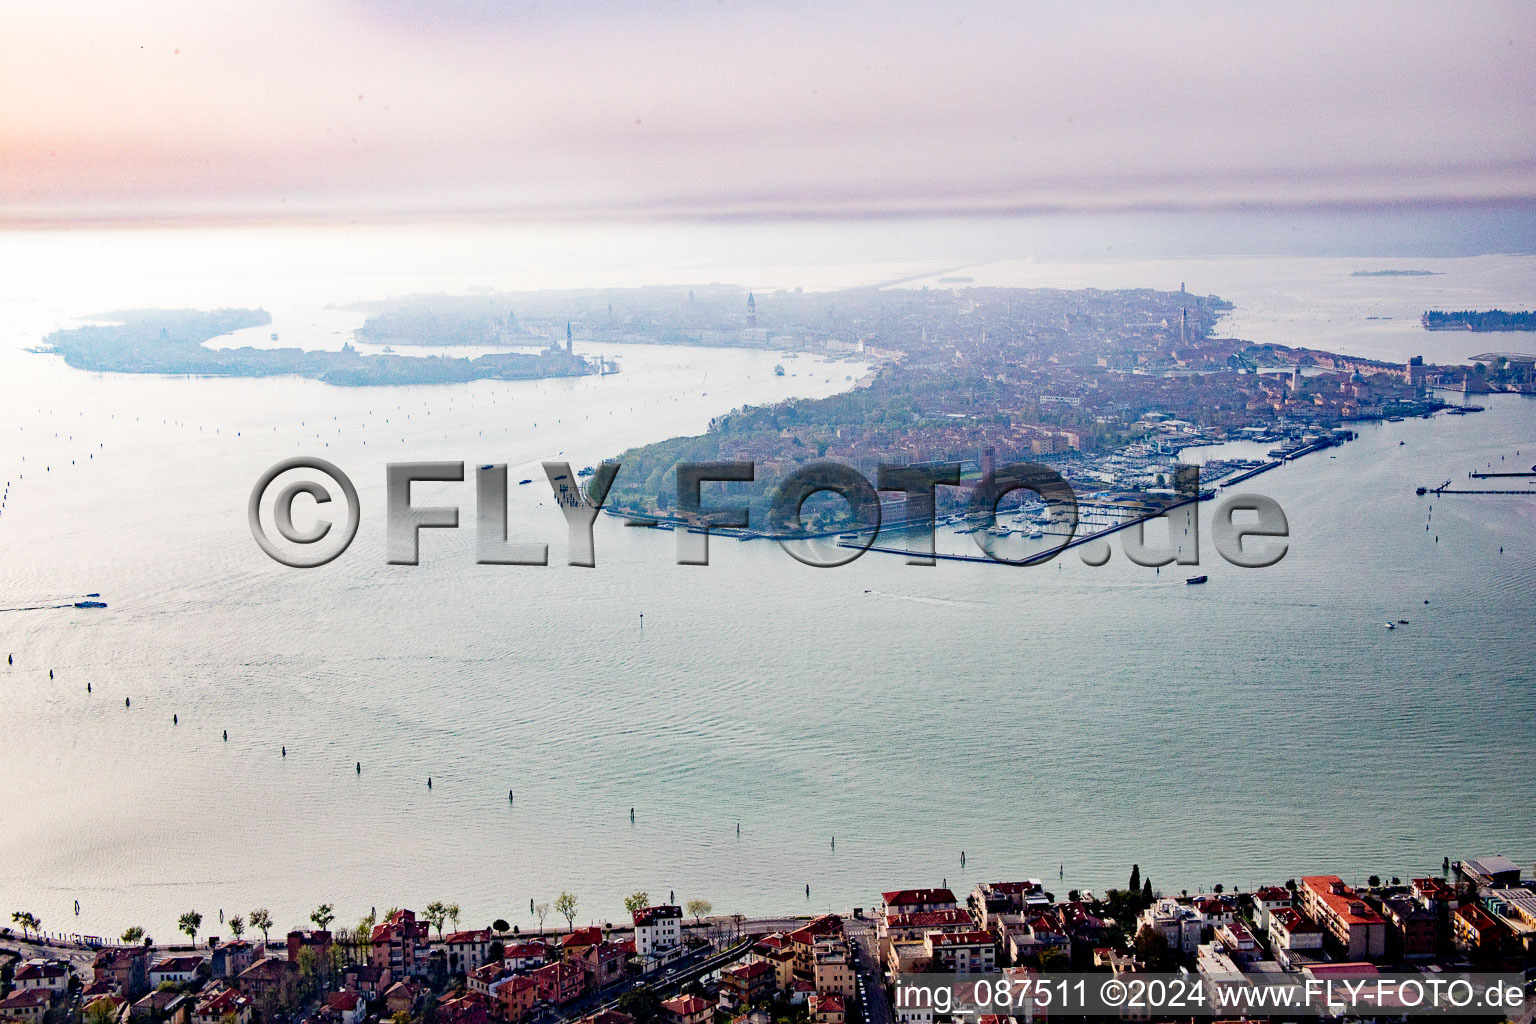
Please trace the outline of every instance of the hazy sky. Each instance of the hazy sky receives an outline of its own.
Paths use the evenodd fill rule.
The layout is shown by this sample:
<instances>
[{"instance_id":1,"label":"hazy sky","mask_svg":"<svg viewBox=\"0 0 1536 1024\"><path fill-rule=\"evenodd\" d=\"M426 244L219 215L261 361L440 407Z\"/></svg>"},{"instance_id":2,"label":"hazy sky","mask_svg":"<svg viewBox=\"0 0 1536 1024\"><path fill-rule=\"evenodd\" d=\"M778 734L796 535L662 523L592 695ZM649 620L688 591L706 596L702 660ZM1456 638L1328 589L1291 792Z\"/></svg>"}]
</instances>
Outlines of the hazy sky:
<instances>
[{"instance_id":1,"label":"hazy sky","mask_svg":"<svg viewBox=\"0 0 1536 1024\"><path fill-rule=\"evenodd\" d=\"M139 3L50 1L5 4L0 27L0 224L92 221L509 214L513 216L840 215L1360 203L1536 197L1536 22L1527 3L1234 4L669 2L429 0L147 0Z\"/></svg>"}]
</instances>

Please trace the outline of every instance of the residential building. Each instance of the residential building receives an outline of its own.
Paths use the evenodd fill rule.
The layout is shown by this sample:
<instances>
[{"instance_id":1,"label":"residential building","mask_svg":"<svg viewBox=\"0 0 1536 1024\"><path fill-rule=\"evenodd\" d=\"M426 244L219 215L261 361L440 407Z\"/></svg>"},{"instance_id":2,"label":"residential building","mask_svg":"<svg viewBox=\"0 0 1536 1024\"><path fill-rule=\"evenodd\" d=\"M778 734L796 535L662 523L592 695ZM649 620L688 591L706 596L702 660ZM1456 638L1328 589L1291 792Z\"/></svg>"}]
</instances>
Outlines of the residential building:
<instances>
[{"instance_id":1,"label":"residential building","mask_svg":"<svg viewBox=\"0 0 1536 1024\"><path fill-rule=\"evenodd\" d=\"M441 941L446 954L446 968L451 973L468 973L482 966L486 961L491 940L490 928L451 933Z\"/></svg>"},{"instance_id":2,"label":"residential building","mask_svg":"<svg viewBox=\"0 0 1536 1024\"><path fill-rule=\"evenodd\" d=\"M191 1024L250 1024L255 998L241 990L225 987L221 987L204 995L194 1006L191 1016Z\"/></svg>"},{"instance_id":3,"label":"residential building","mask_svg":"<svg viewBox=\"0 0 1536 1024\"><path fill-rule=\"evenodd\" d=\"M1279 909L1293 907L1293 893L1285 886L1267 886L1257 889L1251 896L1255 922L1261 930L1267 932L1270 928L1269 915Z\"/></svg>"},{"instance_id":4,"label":"residential building","mask_svg":"<svg viewBox=\"0 0 1536 1024\"><path fill-rule=\"evenodd\" d=\"M710 1024L713 1016L713 1007L710 1002L697 996L685 995L666 1000L661 1003L661 1017L668 1024Z\"/></svg>"},{"instance_id":5,"label":"residential building","mask_svg":"<svg viewBox=\"0 0 1536 1024\"><path fill-rule=\"evenodd\" d=\"M996 968L996 948L991 934L985 931L976 930L953 934L938 932L929 933L925 940L929 957L935 972L966 974L990 972Z\"/></svg>"},{"instance_id":6,"label":"residential building","mask_svg":"<svg viewBox=\"0 0 1536 1024\"><path fill-rule=\"evenodd\" d=\"M386 921L375 926L371 938L371 962L377 966L388 969L396 981L425 975L428 970L430 950L429 945L430 925L426 922L417 920L413 911L397 909Z\"/></svg>"},{"instance_id":7,"label":"residential building","mask_svg":"<svg viewBox=\"0 0 1536 1024\"><path fill-rule=\"evenodd\" d=\"M795 957L793 972L796 979L814 982L816 957L819 951L840 948L847 950L842 921L838 915L828 914L815 918L805 926L787 934L789 946Z\"/></svg>"},{"instance_id":8,"label":"residential building","mask_svg":"<svg viewBox=\"0 0 1536 1024\"><path fill-rule=\"evenodd\" d=\"M539 998L543 1001L557 1005L564 1005L580 997L585 989L586 976L580 968L574 965L556 961L534 971L529 975L538 986Z\"/></svg>"},{"instance_id":9,"label":"residential building","mask_svg":"<svg viewBox=\"0 0 1536 1024\"><path fill-rule=\"evenodd\" d=\"M182 985L194 981L203 963L202 957L194 955L164 957L152 965L148 973L149 984L153 989L167 983Z\"/></svg>"},{"instance_id":10,"label":"residential building","mask_svg":"<svg viewBox=\"0 0 1536 1024\"><path fill-rule=\"evenodd\" d=\"M371 1001L382 997L393 981L388 969L371 963L347 965L342 972L341 984L343 989L357 992L366 999Z\"/></svg>"},{"instance_id":11,"label":"residential building","mask_svg":"<svg viewBox=\"0 0 1536 1024\"><path fill-rule=\"evenodd\" d=\"M927 911L956 909L957 904L952 891L947 888L928 888L894 890L883 893L878 916L883 919L893 914L899 915Z\"/></svg>"},{"instance_id":12,"label":"residential building","mask_svg":"<svg viewBox=\"0 0 1536 1024\"><path fill-rule=\"evenodd\" d=\"M672 905L660 905L635 910L633 915L636 949L637 955L646 960L681 944L682 909Z\"/></svg>"},{"instance_id":13,"label":"residential building","mask_svg":"<svg viewBox=\"0 0 1536 1024\"><path fill-rule=\"evenodd\" d=\"M1244 965L1260 958L1261 952L1256 939L1247 927L1242 923L1235 920L1218 926L1215 930L1215 939L1229 957L1239 964Z\"/></svg>"},{"instance_id":14,"label":"residential building","mask_svg":"<svg viewBox=\"0 0 1536 1024\"><path fill-rule=\"evenodd\" d=\"M817 992L809 997L808 1006L812 1024L843 1024L845 1016L845 1001L843 996L835 993Z\"/></svg>"},{"instance_id":15,"label":"residential building","mask_svg":"<svg viewBox=\"0 0 1536 1024\"><path fill-rule=\"evenodd\" d=\"M169 1024L189 1024L191 1009L198 999L192 994L170 990L156 990L147 994L132 1004L131 1019L163 1021Z\"/></svg>"},{"instance_id":16,"label":"residential building","mask_svg":"<svg viewBox=\"0 0 1536 1024\"><path fill-rule=\"evenodd\" d=\"M366 1013L366 1003L357 992L342 991L328 995L324 1005L326 1016L341 1024L360 1024Z\"/></svg>"},{"instance_id":17,"label":"residential building","mask_svg":"<svg viewBox=\"0 0 1536 1024\"><path fill-rule=\"evenodd\" d=\"M298 964L272 957L266 957L254 963L239 975L237 980L240 990L255 998L260 998L267 995L280 995L284 989L298 974Z\"/></svg>"},{"instance_id":18,"label":"residential building","mask_svg":"<svg viewBox=\"0 0 1536 1024\"><path fill-rule=\"evenodd\" d=\"M0 1000L0 1021L18 1021L27 1024L40 1024L52 1003L49 991L45 989L15 990L8 996Z\"/></svg>"},{"instance_id":19,"label":"residential building","mask_svg":"<svg viewBox=\"0 0 1536 1024\"><path fill-rule=\"evenodd\" d=\"M775 965L767 960L754 959L731 967L722 972L719 999L720 1007L729 1010L738 1010L771 998L778 990Z\"/></svg>"},{"instance_id":20,"label":"residential building","mask_svg":"<svg viewBox=\"0 0 1536 1024\"><path fill-rule=\"evenodd\" d=\"M1480 905L1472 903L1457 908L1451 915L1452 935L1458 947L1473 955L1485 957L1499 955L1512 934L1508 926L1490 914Z\"/></svg>"},{"instance_id":21,"label":"residential building","mask_svg":"<svg viewBox=\"0 0 1536 1024\"><path fill-rule=\"evenodd\" d=\"M488 1005L485 997L472 993L457 995L451 992L439 998L437 1006L437 1024L488 1024Z\"/></svg>"},{"instance_id":22,"label":"residential building","mask_svg":"<svg viewBox=\"0 0 1536 1024\"><path fill-rule=\"evenodd\" d=\"M1387 955L1394 959L1411 959L1432 957L1437 951L1438 915L1418 902L1405 896L1392 896L1379 901L1375 906L1387 924Z\"/></svg>"},{"instance_id":23,"label":"residential building","mask_svg":"<svg viewBox=\"0 0 1536 1024\"><path fill-rule=\"evenodd\" d=\"M1380 958L1386 954L1386 925L1383 918L1337 876L1309 876L1302 878L1299 893L1302 909L1332 937L1350 960L1358 960Z\"/></svg>"},{"instance_id":24,"label":"residential building","mask_svg":"<svg viewBox=\"0 0 1536 1024\"><path fill-rule=\"evenodd\" d=\"M138 998L147 988L148 951L144 946L126 946L101 949L93 960L93 981L100 983L104 982L128 999Z\"/></svg>"},{"instance_id":25,"label":"residential building","mask_svg":"<svg viewBox=\"0 0 1536 1024\"><path fill-rule=\"evenodd\" d=\"M786 933L775 933L764 937L754 944L749 956L754 959L769 963L774 967L776 988L781 991L787 990L794 977L793 970L795 958L791 944Z\"/></svg>"},{"instance_id":26,"label":"residential building","mask_svg":"<svg viewBox=\"0 0 1536 1024\"><path fill-rule=\"evenodd\" d=\"M492 1015L497 1019L512 1024L518 1024L530 1014L539 1001L539 986L531 976L520 975L512 978L498 987L491 1006Z\"/></svg>"},{"instance_id":27,"label":"residential building","mask_svg":"<svg viewBox=\"0 0 1536 1024\"><path fill-rule=\"evenodd\" d=\"M14 988L21 991L40 990L48 992L52 996L65 991L68 987L70 969L67 962L42 958L33 958L19 964L14 970L12 980Z\"/></svg>"},{"instance_id":28,"label":"residential building","mask_svg":"<svg viewBox=\"0 0 1536 1024\"><path fill-rule=\"evenodd\" d=\"M586 983L589 988L600 990L625 978L629 952L623 944L602 941L587 947L573 962L586 974Z\"/></svg>"},{"instance_id":29,"label":"residential building","mask_svg":"<svg viewBox=\"0 0 1536 1024\"><path fill-rule=\"evenodd\" d=\"M260 946L244 940L233 940L216 945L211 954L210 963L211 977L216 980L236 977L258 959L265 956L265 945Z\"/></svg>"},{"instance_id":30,"label":"residential building","mask_svg":"<svg viewBox=\"0 0 1536 1024\"><path fill-rule=\"evenodd\" d=\"M931 931L954 933L976 930L979 922L981 929L989 929L986 919L979 921L963 909L944 910L890 915L883 923L882 934L886 941L904 941L924 938ZM991 915L994 924L999 915L995 913Z\"/></svg>"},{"instance_id":31,"label":"residential building","mask_svg":"<svg viewBox=\"0 0 1536 1024\"><path fill-rule=\"evenodd\" d=\"M410 978L394 982L384 995L385 1006L388 1014L413 1013L422 993L422 987Z\"/></svg>"},{"instance_id":32,"label":"residential building","mask_svg":"<svg viewBox=\"0 0 1536 1024\"><path fill-rule=\"evenodd\" d=\"M528 971L544 965L549 960L550 950L543 942L531 941L505 946L502 962L516 971Z\"/></svg>"},{"instance_id":33,"label":"residential building","mask_svg":"<svg viewBox=\"0 0 1536 1024\"><path fill-rule=\"evenodd\" d=\"M1022 881L979 883L971 894L971 909L978 924L984 929L992 928L992 917L1001 914L1022 914L1027 910L1044 908L1050 904L1041 881L1036 878Z\"/></svg>"},{"instance_id":34,"label":"residential building","mask_svg":"<svg viewBox=\"0 0 1536 1024\"><path fill-rule=\"evenodd\" d=\"M820 993L836 993L846 998L852 998L856 991L855 973L851 963L846 942L835 939L820 944L814 955L812 982Z\"/></svg>"},{"instance_id":35,"label":"residential building","mask_svg":"<svg viewBox=\"0 0 1536 1024\"><path fill-rule=\"evenodd\" d=\"M327 930L315 930L311 931L293 930L286 935L287 959L291 962L298 964L304 951L309 950L315 958L314 962L319 966L323 973L330 971L330 953L333 942L332 933Z\"/></svg>"},{"instance_id":36,"label":"residential building","mask_svg":"<svg viewBox=\"0 0 1536 1024\"><path fill-rule=\"evenodd\" d=\"M1323 932L1321 927L1292 907L1277 908L1270 914L1269 935L1270 944L1277 959L1286 962L1281 953L1294 950L1321 951L1323 947Z\"/></svg>"},{"instance_id":37,"label":"residential building","mask_svg":"<svg viewBox=\"0 0 1536 1024\"><path fill-rule=\"evenodd\" d=\"M1201 916L1191 908L1183 905L1170 898L1162 898L1142 912L1138 920L1138 929L1149 928L1161 936L1169 950L1186 955L1195 954L1199 945L1203 929Z\"/></svg>"}]
</instances>

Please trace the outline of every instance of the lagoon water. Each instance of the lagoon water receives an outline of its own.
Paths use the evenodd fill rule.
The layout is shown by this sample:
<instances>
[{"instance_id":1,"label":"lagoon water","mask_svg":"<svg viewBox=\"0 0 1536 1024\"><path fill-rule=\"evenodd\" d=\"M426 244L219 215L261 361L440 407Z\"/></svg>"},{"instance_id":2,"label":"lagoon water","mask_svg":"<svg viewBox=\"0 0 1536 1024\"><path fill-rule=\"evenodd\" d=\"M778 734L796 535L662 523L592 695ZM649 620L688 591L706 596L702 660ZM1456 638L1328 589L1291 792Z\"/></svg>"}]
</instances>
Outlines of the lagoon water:
<instances>
[{"instance_id":1,"label":"lagoon water","mask_svg":"<svg viewBox=\"0 0 1536 1024\"><path fill-rule=\"evenodd\" d=\"M1413 494L1473 469L1536 464L1536 400L1495 396L1482 414L1363 426L1359 440L1244 484L1281 502L1292 524L1290 554L1270 570L1235 570L1206 545L1203 588L1115 557L1097 570L1072 557L1024 570L955 562L924 569L875 553L839 570L807 569L767 542L712 541L710 567L676 566L674 535L598 521L595 570L566 566L564 525L541 485L511 488L512 533L550 542L549 567L475 566L471 483L418 486L417 503L458 503L465 529L425 534L419 567L387 566L383 548L383 464L408 458L510 463L514 481L554 456L587 465L637 443L703 430L711 416L743 403L840 391L862 367L802 356L775 378L776 353L624 346L621 374L600 379L349 390L298 380L208 380L80 373L26 349L71 318L130 305L267 305L285 342L334 331L326 304L441 287L566 285L585 262L575 247L556 270L518 249L501 262L445 245L391 276L373 244L205 232L0 238L0 478L9 482L0 519L0 606L12 609L100 591L108 610L0 611L0 737L7 767L0 797L0 897L57 931L114 936L133 923L170 942L176 915L270 909L284 930L327 901L346 922L376 907L459 901L466 926L499 917L529 927L528 900L577 893L580 921L618 919L624 894L642 888L749 914L867 907L881 888L1038 875L1059 889L1121 885L1133 861L1162 890L1256 885L1303 873L1409 875L1437 870L1442 857L1504 852L1527 866L1536 858L1536 638L1536 498ZM1443 360L1518 346L1525 335L1425 335L1411 319L1426 305L1529 305L1536 263L1527 257L1348 261L1290 258L994 264L966 271L979 283L1188 287L1238 303L1226 326L1241 337ZM322 570L286 570L258 552L244 520L250 486L273 461L301 453L333 460L358 482L364 522L352 549ZM643 261L626 249L590 271L592 285L728 280L754 287L830 287L938 271L937 264L746 267L699 260ZM1444 271L1440 277L1351 279L1348 271L1389 265ZM352 262L323 274L313 253L331 243Z\"/></svg>"}]
</instances>

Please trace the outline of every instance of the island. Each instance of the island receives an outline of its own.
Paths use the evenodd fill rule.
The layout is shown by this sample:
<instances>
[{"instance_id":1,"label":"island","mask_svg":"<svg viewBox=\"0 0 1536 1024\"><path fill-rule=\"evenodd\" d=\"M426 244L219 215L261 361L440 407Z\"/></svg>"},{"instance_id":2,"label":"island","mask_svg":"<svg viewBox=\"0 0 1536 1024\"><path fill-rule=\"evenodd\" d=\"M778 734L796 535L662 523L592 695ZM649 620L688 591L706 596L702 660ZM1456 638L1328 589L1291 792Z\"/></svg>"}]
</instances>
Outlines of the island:
<instances>
[{"instance_id":1,"label":"island","mask_svg":"<svg viewBox=\"0 0 1536 1024\"><path fill-rule=\"evenodd\" d=\"M483 379L520 380L587 375L602 372L603 367L574 354L569 345L552 344L541 351L493 353L473 358L364 354L348 343L339 351L308 351L295 348L258 348L212 349L205 342L238 330L270 324L270 314L260 309L185 310L144 309L102 313L86 318L97 322L48 334L38 351L60 354L69 366L85 370L130 373L239 377L300 376L344 386L456 383Z\"/></svg>"},{"instance_id":2,"label":"island","mask_svg":"<svg viewBox=\"0 0 1536 1024\"><path fill-rule=\"evenodd\" d=\"M1529 311L1511 312L1498 309L1483 311L1453 311L1427 310L1421 316L1421 323L1426 330L1445 331L1449 330L1483 332L1510 331L1536 331L1536 312Z\"/></svg>"}]
</instances>

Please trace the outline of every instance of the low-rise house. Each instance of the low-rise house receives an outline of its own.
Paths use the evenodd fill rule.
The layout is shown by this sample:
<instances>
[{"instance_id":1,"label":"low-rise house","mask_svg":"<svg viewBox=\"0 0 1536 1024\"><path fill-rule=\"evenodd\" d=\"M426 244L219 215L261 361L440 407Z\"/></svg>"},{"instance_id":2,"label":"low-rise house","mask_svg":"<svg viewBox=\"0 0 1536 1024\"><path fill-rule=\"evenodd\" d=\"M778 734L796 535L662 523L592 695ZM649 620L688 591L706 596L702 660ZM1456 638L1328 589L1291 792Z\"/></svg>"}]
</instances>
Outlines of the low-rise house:
<instances>
[{"instance_id":1,"label":"low-rise house","mask_svg":"<svg viewBox=\"0 0 1536 1024\"><path fill-rule=\"evenodd\" d=\"M947 888L920 888L888 891L883 893L879 913L880 918L896 915L929 911L955 909L957 905L952 891Z\"/></svg>"},{"instance_id":2,"label":"low-rise house","mask_svg":"<svg viewBox=\"0 0 1536 1024\"><path fill-rule=\"evenodd\" d=\"M996 966L996 948L989 932L978 930L951 934L939 932L930 933L925 940L928 954L933 970L946 973L968 974L992 972Z\"/></svg>"},{"instance_id":3,"label":"low-rise house","mask_svg":"<svg viewBox=\"0 0 1536 1024\"><path fill-rule=\"evenodd\" d=\"M754 1003L769 999L778 991L776 971L773 963L767 960L752 959L722 971L719 998L719 1005L726 1010L744 1009Z\"/></svg>"},{"instance_id":4,"label":"low-rise house","mask_svg":"<svg viewBox=\"0 0 1536 1024\"><path fill-rule=\"evenodd\" d=\"M661 1002L661 1015L666 1024L710 1024L713 1016L713 1008L709 1001L697 996L683 995Z\"/></svg>"},{"instance_id":5,"label":"low-rise house","mask_svg":"<svg viewBox=\"0 0 1536 1024\"><path fill-rule=\"evenodd\" d=\"M1411 880L1411 890L1415 898L1429 910L1437 912L1441 910L1453 910L1459 905L1460 901L1455 889L1441 879L1430 877Z\"/></svg>"},{"instance_id":6,"label":"low-rise house","mask_svg":"<svg viewBox=\"0 0 1536 1024\"><path fill-rule=\"evenodd\" d=\"M422 987L411 979L403 979L391 985L384 995L385 1006L390 1015L401 1013L413 1013L421 996Z\"/></svg>"},{"instance_id":7,"label":"low-rise house","mask_svg":"<svg viewBox=\"0 0 1536 1024\"><path fill-rule=\"evenodd\" d=\"M45 989L15 990L0 1001L0 1020L9 1021L19 1021L25 1024L37 1024L42 1021L51 1004L51 997L49 991Z\"/></svg>"},{"instance_id":8,"label":"low-rise house","mask_svg":"<svg viewBox=\"0 0 1536 1024\"><path fill-rule=\"evenodd\" d=\"M191 1015L191 1024L250 1024L254 1002L253 996L233 988L221 987L197 1000Z\"/></svg>"},{"instance_id":9,"label":"low-rise house","mask_svg":"<svg viewBox=\"0 0 1536 1024\"><path fill-rule=\"evenodd\" d=\"M550 952L549 947L541 942L532 941L507 945L504 950L502 962L517 971L527 971L542 966L547 962Z\"/></svg>"},{"instance_id":10,"label":"low-rise house","mask_svg":"<svg viewBox=\"0 0 1536 1024\"><path fill-rule=\"evenodd\" d=\"M372 963L350 964L343 968L341 979L341 985L343 989L357 992L367 1000L371 1001L381 998L393 982L389 970Z\"/></svg>"},{"instance_id":11,"label":"low-rise house","mask_svg":"<svg viewBox=\"0 0 1536 1024\"><path fill-rule=\"evenodd\" d=\"M487 1001L484 997L474 993L457 994L447 993L438 1000L437 1009L437 1024L488 1024L489 1014Z\"/></svg>"},{"instance_id":12,"label":"low-rise house","mask_svg":"<svg viewBox=\"0 0 1536 1024\"><path fill-rule=\"evenodd\" d=\"M155 989L165 984L184 985L196 980L198 972L204 963L202 957L195 955L182 955L163 958L150 967L148 975L149 984Z\"/></svg>"},{"instance_id":13,"label":"low-rise house","mask_svg":"<svg viewBox=\"0 0 1536 1024\"><path fill-rule=\"evenodd\" d=\"M446 968L451 973L468 973L485 964L489 951L491 936L490 928L455 932L448 935L441 941L446 953Z\"/></svg>"},{"instance_id":14,"label":"low-rise house","mask_svg":"<svg viewBox=\"0 0 1536 1024\"><path fill-rule=\"evenodd\" d=\"M845 1002L843 996L835 993L818 992L809 997L808 1004L811 1021L815 1024L843 1024L845 1015Z\"/></svg>"},{"instance_id":15,"label":"low-rise house","mask_svg":"<svg viewBox=\"0 0 1536 1024\"><path fill-rule=\"evenodd\" d=\"M1192 901L1191 906L1198 916L1204 933L1214 934L1217 928L1237 921L1236 908L1232 903L1218 895L1198 897Z\"/></svg>"},{"instance_id":16,"label":"low-rise house","mask_svg":"<svg viewBox=\"0 0 1536 1024\"><path fill-rule=\"evenodd\" d=\"M487 963L466 975L466 987L470 992L484 996L490 1000L494 1000L498 988L517 975L511 965L504 962Z\"/></svg>"},{"instance_id":17,"label":"low-rise house","mask_svg":"<svg viewBox=\"0 0 1536 1024\"><path fill-rule=\"evenodd\" d=\"M358 1024L366 1014L366 1003L358 993L350 991L331 993L325 1000L324 1008L327 1016L339 1024Z\"/></svg>"},{"instance_id":18,"label":"low-rise house","mask_svg":"<svg viewBox=\"0 0 1536 1024\"><path fill-rule=\"evenodd\" d=\"M815 993L814 985L808 981L799 978L792 980L788 993L790 1005L801 1006L806 1005L811 995Z\"/></svg>"},{"instance_id":19,"label":"low-rise house","mask_svg":"<svg viewBox=\"0 0 1536 1024\"><path fill-rule=\"evenodd\" d=\"M22 963L14 969L12 981L14 988L21 991L40 990L48 992L52 996L63 992L68 988L70 969L66 962L42 958L32 958Z\"/></svg>"},{"instance_id":20,"label":"low-rise house","mask_svg":"<svg viewBox=\"0 0 1536 1024\"><path fill-rule=\"evenodd\" d=\"M186 1024L190 1019L190 1011L196 1000L192 994L170 990L156 990L147 994L132 1004L131 1018L138 1020L164 1021L168 1024Z\"/></svg>"}]
</instances>

